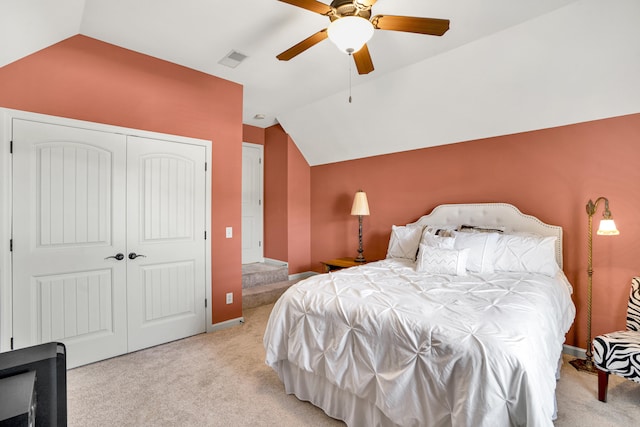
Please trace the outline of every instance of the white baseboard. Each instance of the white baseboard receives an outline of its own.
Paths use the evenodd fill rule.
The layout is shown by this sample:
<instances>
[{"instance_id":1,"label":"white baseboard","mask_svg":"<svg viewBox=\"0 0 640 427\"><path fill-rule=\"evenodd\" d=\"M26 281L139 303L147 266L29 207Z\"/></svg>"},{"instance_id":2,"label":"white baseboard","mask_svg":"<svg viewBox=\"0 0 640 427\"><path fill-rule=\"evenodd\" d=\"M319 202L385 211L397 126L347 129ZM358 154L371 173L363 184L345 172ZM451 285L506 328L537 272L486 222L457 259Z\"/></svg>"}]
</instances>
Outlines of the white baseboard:
<instances>
[{"instance_id":1,"label":"white baseboard","mask_svg":"<svg viewBox=\"0 0 640 427\"><path fill-rule=\"evenodd\" d=\"M232 319L225 321L217 323L211 325L207 328L207 332L213 332L229 328L231 327L240 325L244 323L244 317L240 317L238 318Z\"/></svg>"},{"instance_id":2,"label":"white baseboard","mask_svg":"<svg viewBox=\"0 0 640 427\"><path fill-rule=\"evenodd\" d=\"M585 358L586 356L586 350L578 347L567 345L563 345L563 354L565 354L579 358Z\"/></svg>"},{"instance_id":3,"label":"white baseboard","mask_svg":"<svg viewBox=\"0 0 640 427\"><path fill-rule=\"evenodd\" d=\"M319 273L311 271L306 271L308 272L305 272L294 274L288 276L289 280L302 280L315 275L319 274Z\"/></svg>"}]
</instances>

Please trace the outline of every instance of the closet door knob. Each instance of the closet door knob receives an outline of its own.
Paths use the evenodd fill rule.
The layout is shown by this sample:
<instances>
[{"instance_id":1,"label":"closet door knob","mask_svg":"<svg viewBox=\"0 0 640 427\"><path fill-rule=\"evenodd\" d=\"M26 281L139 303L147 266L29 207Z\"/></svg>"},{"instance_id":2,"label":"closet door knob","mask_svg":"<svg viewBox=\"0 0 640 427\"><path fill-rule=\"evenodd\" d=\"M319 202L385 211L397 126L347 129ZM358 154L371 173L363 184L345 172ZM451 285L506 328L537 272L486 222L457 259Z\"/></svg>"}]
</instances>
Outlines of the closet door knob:
<instances>
[{"instance_id":1,"label":"closet door knob","mask_svg":"<svg viewBox=\"0 0 640 427\"><path fill-rule=\"evenodd\" d=\"M109 256L104 259L106 260L112 258L117 260L119 261L123 260L125 256L121 253L118 253L114 256Z\"/></svg>"},{"instance_id":2,"label":"closet door knob","mask_svg":"<svg viewBox=\"0 0 640 427\"><path fill-rule=\"evenodd\" d=\"M132 260L136 259L138 257L146 257L145 255L139 254L134 253L136 252L132 252L128 254L128 258Z\"/></svg>"}]
</instances>

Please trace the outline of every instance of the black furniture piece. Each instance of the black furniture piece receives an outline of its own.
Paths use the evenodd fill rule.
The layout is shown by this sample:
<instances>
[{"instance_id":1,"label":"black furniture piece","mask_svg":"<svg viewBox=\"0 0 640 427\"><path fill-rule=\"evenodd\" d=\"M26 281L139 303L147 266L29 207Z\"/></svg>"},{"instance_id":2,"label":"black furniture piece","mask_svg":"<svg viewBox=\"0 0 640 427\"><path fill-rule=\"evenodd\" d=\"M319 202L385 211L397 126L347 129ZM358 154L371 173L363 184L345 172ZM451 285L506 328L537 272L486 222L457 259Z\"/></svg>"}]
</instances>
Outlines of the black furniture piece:
<instances>
[{"instance_id":1,"label":"black furniture piece","mask_svg":"<svg viewBox=\"0 0 640 427\"><path fill-rule=\"evenodd\" d=\"M0 396L9 396L0 400L0 426L58 426L62 427L67 425L66 351L65 346L61 343L52 342L7 352L0 354Z\"/></svg>"}]
</instances>

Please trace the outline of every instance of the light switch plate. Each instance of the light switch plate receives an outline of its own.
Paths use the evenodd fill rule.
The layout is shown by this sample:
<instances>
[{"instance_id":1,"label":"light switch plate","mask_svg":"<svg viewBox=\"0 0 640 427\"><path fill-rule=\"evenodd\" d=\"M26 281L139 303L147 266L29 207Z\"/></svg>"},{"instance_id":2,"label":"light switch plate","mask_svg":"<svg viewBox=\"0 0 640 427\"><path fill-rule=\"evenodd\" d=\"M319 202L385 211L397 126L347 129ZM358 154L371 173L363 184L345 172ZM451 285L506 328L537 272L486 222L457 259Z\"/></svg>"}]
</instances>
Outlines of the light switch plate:
<instances>
[{"instance_id":1,"label":"light switch plate","mask_svg":"<svg viewBox=\"0 0 640 427\"><path fill-rule=\"evenodd\" d=\"M226 227L226 238L232 238L233 234L233 232L232 227Z\"/></svg>"},{"instance_id":2,"label":"light switch plate","mask_svg":"<svg viewBox=\"0 0 640 427\"><path fill-rule=\"evenodd\" d=\"M233 293L226 293L226 304L232 304L233 302Z\"/></svg>"}]
</instances>

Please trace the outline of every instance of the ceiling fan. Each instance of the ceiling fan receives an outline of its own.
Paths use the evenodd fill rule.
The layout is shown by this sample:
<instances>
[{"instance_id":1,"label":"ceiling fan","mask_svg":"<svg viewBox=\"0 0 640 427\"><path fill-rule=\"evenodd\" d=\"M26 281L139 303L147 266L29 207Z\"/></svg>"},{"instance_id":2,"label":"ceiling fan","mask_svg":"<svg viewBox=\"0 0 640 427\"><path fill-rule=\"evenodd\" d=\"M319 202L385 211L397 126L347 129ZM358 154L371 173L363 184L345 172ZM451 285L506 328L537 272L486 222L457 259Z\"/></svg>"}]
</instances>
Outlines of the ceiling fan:
<instances>
[{"instance_id":1,"label":"ceiling fan","mask_svg":"<svg viewBox=\"0 0 640 427\"><path fill-rule=\"evenodd\" d=\"M442 36L449 28L449 20L442 19L384 15L378 15L371 17L371 8L378 0L333 0L330 5L314 0L278 0L322 15L328 16L332 23L326 28L321 30L276 56L280 60L287 61L327 38L331 39L339 48L353 57L359 74L367 74L375 69L366 43L372 37L374 29L398 31L438 36Z\"/></svg>"}]
</instances>

